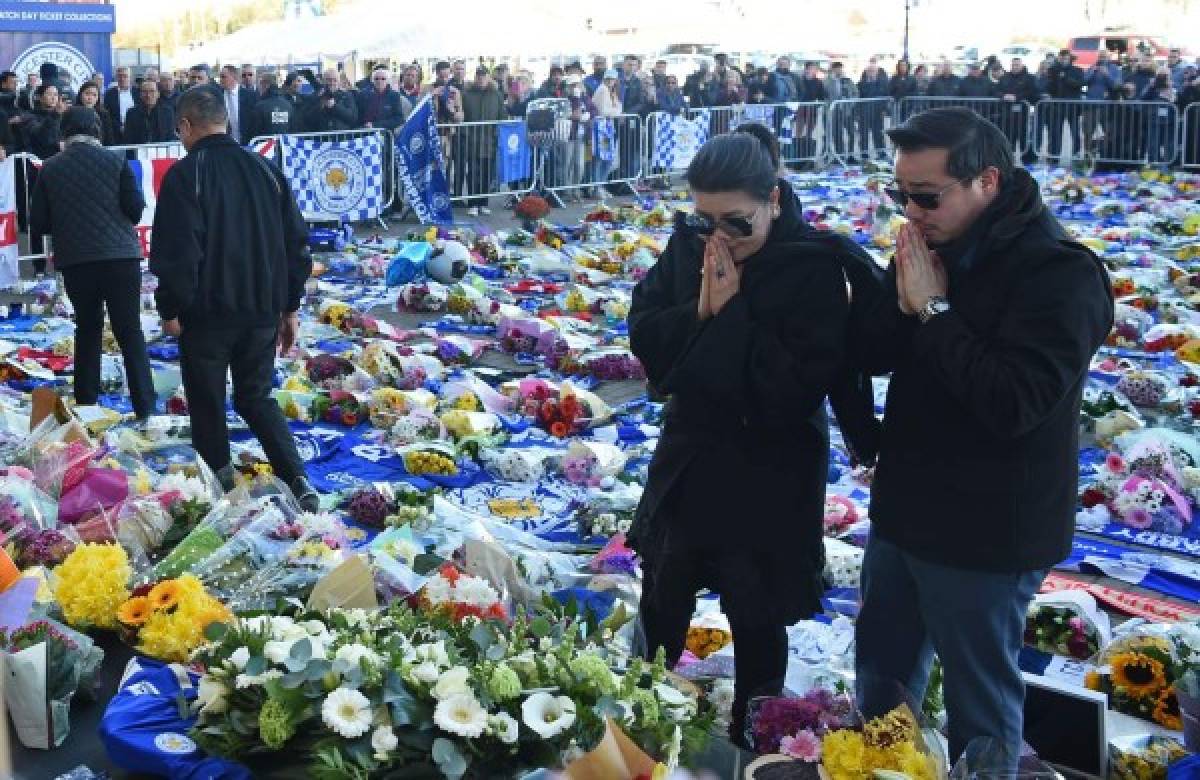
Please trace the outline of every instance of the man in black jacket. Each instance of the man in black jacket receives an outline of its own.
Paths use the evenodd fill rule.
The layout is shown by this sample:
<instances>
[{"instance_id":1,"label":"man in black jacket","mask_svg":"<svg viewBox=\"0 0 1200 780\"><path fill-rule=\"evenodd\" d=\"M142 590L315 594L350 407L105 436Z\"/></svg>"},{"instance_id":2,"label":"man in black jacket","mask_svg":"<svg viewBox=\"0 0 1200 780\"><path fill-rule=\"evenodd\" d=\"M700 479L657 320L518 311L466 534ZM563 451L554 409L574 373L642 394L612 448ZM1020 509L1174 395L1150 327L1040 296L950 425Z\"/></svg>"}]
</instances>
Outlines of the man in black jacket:
<instances>
[{"instance_id":1,"label":"man in black jacket","mask_svg":"<svg viewBox=\"0 0 1200 780\"><path fill-rule=\"evenodd\" d=\"M126 116L137 104L139 96L131 81L130 69L126 67L119 67L116 71L116 83L105 92L103 102L105 108L112 120L113 134L118 143L130 143L124 140L124 132Z\"/></svg>"},{"instance_id":2,"label":"man in black jacket","mask_svg":"<svg viewBox=\"0 0 1200 780\"><path fill-rule=\"evenodd\" d=\"M892 372L870 510L872 529L862 570L863 605L857 625L857 679L859 702L866 717L877 716L899 702L898 685L921 701L935 650L943 666L952 762L973 738L993 737L1014 765L1022 743L1023 684L1018 662L1028 605L1047 572L1070 552L1076 508L1079 409L1090 361L1113 323L1114 300L1105 267L1088 249L1072 241L1042 203L1037 182L1013 161L1012 151L999 129L965 108L945 108L921 113L888 132L896 148L894 197L910 221L901 234L883 305L878 308L872 370Z\"/></svg>"},{"instance_id":3,"label":"man in black jacket","mask_svg":"<svg viewBox=\"0 0 1200 780\"><path fill-rule=\"evenodd\" d=\"M1019 153L1023 152L1023 161L1028 164L1036 161L1035 150L1028 149L1027 134L1029 111L1038 102L1039 94L1036 76L1028 71L1021 58L1012 58L1009 71L1001 77L997 87L998 95L1004 103L1001 107L1002 120L1000 126L1005 135L1017 148Z\"/></svg>"},{"instance_id":4,"label":"man in black jacket","mask_svg":"<svg viewBox=\"0 0 1200 780\"><path fill-rule=\"evenodd\" d=\"M219 75L219 93L223 99L229 123L228 132L239 144L246 145L253 137L253 109L258 97L254 91L243 88L239 80L239 69L231 65L223 66Z\"/></svg>"},{"instance_id":5,"label":"man in black jacket","mask_svg":"<svg viewBox=\"0 0 1200 780\"><path fill-rule=\"evenodd\" d=\"M395 130L402 126L412 108L403 96L390 85L391 75L389 70L381 67L374 70L371 75L372 89L358 93L358 118L362 127Z\"/></svg>"},{"instance_id":6,"label":"man in black jacket","mask_svg":"<svg viewBox=\"0 0 1200 780\"><path fill-rule=\"evenodd\" d=\"M139 87L140 102L127 115L124 136L124 142L128 144L139 144L175 141L175 114L172 105L161 98L158 80L145 80Z\"/></svg>"},{"instance_id":7,"label":"man in black jacket","mask_svg":"<svg viewBox=\"0 0 1200 780\"><path fill-rule=\"evenodd\" d=\"M161 186L156 207L150 269L160 280L155 299L167 333L179 337L181 371L191 417L194 447L228 489L234 482L225 412L225 377L231 371L233 383L233 406L259 440L276 476L289 485L305 511L316 511L320 501L307 480L303 464L282 412L271 396L276 348L284 355L293 348L299 328L298 310L312 264L306 249L307 230L285 177L266 160L244 149L226 133L229 120L221 100L209 90L192 89L179 100L179 136L189 155L168 169Z\"/></svg>"},{"instance_id":8,"label":"man in black jacket","mask_svg":"<svg viewBox=\"0 0 1200 780\"><path fill-rule=\"evenodd\" d=\"M141 324L141 246L133 226L140 221L145 204L141 190L124 158L101 147L99 118L93 109L77 105L64 114L61 125L66 148L44 163L33 192L30 216L32 231L53 237L55 269L62 273L65 290L75 310L74 398L79 405L96 405L100 393L105 309L122 353L132 405L138 418L144 420L154 413L156 401L151 369Z\"/></svg>"},{"instance_id":9,"label":"man in black jacket","mask_svg":"<svg viewBox=\"0 0 1200 780\"><path fill-rule=\"evenodd\" d=\"M354 94L339 88L339 72L331 68L325 70L322 75L321 89L310 102L307 108L305 124L307 130L319 132L352 130L358 125L358 109Z\"/></svg>"},{"instance_id":10,"label":"man in black jacket","mask_svg":"<svg viewBox=\"0 0 1200 780\"><path fill-rule=\"evenodd\" d=\"M304 121L292 102L283 94L278 85L278 75L273 72L268 72L259 77L259 90L261 95L254 107L250 119L252 136L280 135L305 131Z\"/></svg>"},{"instance_id":11,"label":"man in black jacket","mask_svg":"<svg viewBox=\"0 0 1200 780\"><path fill-rule=\"evenodd\" d=\"M1048 129L1048 155L1052 162L1057 162L1062 150L1063 134L1063 123L1067 123L1073 155L1082 154L1080 143L1080 118L1083 106L1079 103L1085 81L1083 70L1073 64L1074 58L1068 50L1060 50L1057 60L1047 70L1046 93L1049 98L1060 101L1045 106L1043 125Z\"/></svg>"}]
</instances>

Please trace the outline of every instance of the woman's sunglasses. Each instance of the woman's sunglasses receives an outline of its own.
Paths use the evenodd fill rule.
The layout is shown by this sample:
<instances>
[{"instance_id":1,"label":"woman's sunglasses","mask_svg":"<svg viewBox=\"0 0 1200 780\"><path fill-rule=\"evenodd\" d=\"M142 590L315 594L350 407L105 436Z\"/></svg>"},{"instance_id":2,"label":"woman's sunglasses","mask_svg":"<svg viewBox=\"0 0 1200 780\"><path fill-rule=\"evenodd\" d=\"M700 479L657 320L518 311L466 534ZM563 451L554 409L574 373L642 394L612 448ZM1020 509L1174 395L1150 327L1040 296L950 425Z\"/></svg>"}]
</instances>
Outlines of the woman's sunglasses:
<instances>
[{"instance_id":1,"label":"woman's sunglasses","mask_svg":"<svg viewBox=\"0 0 1200 780\"><path fill-rule=\"evenodd\" d=\"M884 188L885 193L902 209L906 207L910 201L926 212L939 209L941 197L954 186L965 183L968 179L954 181L938 192L928 193L923 192L911 193L894 187Z\"/></svg>"},{"instance_id":2,"label":"woman's sunglasses","mask_svg":"<svg viewBox=\"0 0 1200 780\"><path fill-rule=\"evenodd\" d=\"M706 216L694 212L686 213L678 210L675 215L675 225L677 230L689 230L703 236L710 236L719 228L725 229L728 233L743 238L749 237L754 231L752 219L738 216L724 217L715 221Z\"/></svg>"}]
</instances>

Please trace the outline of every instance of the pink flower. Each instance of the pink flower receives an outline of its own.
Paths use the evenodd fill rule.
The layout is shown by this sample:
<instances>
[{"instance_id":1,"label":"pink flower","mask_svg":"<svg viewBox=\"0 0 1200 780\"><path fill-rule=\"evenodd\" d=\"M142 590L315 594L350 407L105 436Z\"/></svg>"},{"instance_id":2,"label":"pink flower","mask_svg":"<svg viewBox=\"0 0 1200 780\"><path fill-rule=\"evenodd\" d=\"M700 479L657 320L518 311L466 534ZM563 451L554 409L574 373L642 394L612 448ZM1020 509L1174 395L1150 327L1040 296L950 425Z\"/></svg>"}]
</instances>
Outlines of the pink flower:
<instances>
[{"instance_id":1,"label":"pink flower","mask_svg":"<svg viewBox=\"0 0 1200 780\"><path fill-rule=\"evenodd\" d=\"M1149 512L1144 509L1139 508L1131 511L1123 518L1128 526L1138 529L1144 529L1148 528L1152 525L1153 519Z\"/></svg>"},{"instance_id":2,"label":"pink flower","mask_svg":"<svg viewBox=\"0 0 1200 780\"><path fill-rule=\"evenodd\" d=\"M1124 459L1118 453L1111 453L1106 457L1105 464L1107 469L1111 472L1117 474L1123 474L1127 473L1128 467Z\"/></svg>"},{"instance_id":3,"label":"pink flower","mask_svg":"<svg viewBox=\"0 0 1200 780\"><path fill-rule=\"evenodd\" d=\"M820 761L822 744L820 739L810 730L806 729L797 733L795 737L784 737L780 743L780 748L783 753L791 757L807 762L814 763Z\"/></svg>"},{"instance_id":4,"label":"pink flower","mask_svg":"<svg viewBox=\"0 0 1200 780\"><path fill-rule=\"evenodd\" d=\"M1083 634L1085 631L1085 626L1082 619L1078 616L1070 619L1068 622L1069 627L1077 634Z\"/></svg>"}]
</instances>

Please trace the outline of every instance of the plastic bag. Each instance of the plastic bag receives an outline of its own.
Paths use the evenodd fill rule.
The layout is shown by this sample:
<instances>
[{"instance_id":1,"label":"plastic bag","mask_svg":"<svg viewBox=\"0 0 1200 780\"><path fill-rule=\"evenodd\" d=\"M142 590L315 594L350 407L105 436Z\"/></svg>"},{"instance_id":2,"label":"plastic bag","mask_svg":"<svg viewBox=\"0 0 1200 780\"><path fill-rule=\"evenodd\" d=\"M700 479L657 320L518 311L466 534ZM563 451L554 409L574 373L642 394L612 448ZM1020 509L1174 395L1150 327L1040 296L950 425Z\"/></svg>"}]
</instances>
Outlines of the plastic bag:
<instances>
[{"instance_id":1,"label":"plastic bag","mask_svg":"<svg viewBox=\"0 0 1200 780\"><path fill-rule=\"evenodd\" d=\"M109 510L122 502L129 496L129 480L125 472L118 469L92 467L80 474L77 482L69 488L64 487L59 503L59 521L66 524L74 524L87 515L98 510Z\"/></svg>"},{"instance_id":2,"label":"plastic bag","mask_svg":"<svg viewBox=\"0 0 1200 780\"><path fill-rule=\"evenodd\" d=\"M1094 598L1085 591L1069 590L1035 595L1027 611L1025 638L1026 644L1042 651L1083 661L1092 658L1111 641L1111 628L1108 615L1099 609Z\"/></svg>"},{"instance_id":3,"label":"plastic bag","mask_svg":"<svg viewBox=\"0 0 1200 780\"><path fill-rule=\"evenodd\" d=\"M425 274L425 265L433 251L432 245L427 242L401 242L387 268L385 279L387 287L393 287L412 282Z\"/></svg>"}]
</instances>

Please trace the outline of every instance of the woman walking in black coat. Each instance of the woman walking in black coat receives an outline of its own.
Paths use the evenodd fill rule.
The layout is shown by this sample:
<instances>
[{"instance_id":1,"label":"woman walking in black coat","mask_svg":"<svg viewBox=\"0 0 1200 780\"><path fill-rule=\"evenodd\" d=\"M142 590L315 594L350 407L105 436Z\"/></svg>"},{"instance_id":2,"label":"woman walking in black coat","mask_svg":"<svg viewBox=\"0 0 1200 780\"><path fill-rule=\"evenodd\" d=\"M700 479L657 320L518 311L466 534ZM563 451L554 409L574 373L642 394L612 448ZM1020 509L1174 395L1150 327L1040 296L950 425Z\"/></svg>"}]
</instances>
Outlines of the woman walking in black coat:
<instances>
[{"instance_id":1,"label":"woman walking in black coat","mask_svg":"<svg viewBox=\"0 0 1200 780\"><path fill-rule=\"evenodd\" d=\"M823 560L822 521L829 444L824 402L845 361L849 307L846 278L837 260L811 239L791 190L781 181L767 145L747 133L713 137L698 153L686 173L695 200L695 213L677 219L676 229L657 265L636 288L628 321L632 348L644 366L653 392L670 396L664 426L630 537L643 560L644 581L640 609L648 657L662 647L670 665L680 657L698 589L718 590L735 639L736 687L731 737L742 745L746 704L752 696L779 694L787 666L786 627L819 609Z\"/></svg>"}]
</instances>

